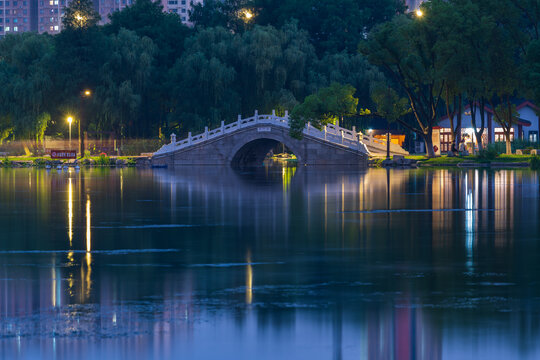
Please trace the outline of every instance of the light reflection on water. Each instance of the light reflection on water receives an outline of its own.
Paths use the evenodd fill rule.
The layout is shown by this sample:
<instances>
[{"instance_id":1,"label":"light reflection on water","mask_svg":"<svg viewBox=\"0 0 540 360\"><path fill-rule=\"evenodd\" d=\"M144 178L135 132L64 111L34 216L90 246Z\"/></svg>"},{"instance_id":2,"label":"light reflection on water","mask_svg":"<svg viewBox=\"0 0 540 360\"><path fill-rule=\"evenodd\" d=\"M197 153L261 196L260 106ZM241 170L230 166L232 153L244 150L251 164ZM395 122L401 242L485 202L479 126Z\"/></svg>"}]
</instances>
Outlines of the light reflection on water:
<instances>
[{"instance_id":1,"label":"light reflection on water","mask_svg":"<svg viewBox=\"0 0 540 360\"><path fill-rule=\"evenodd\" d=\"M0 359L46 358L115 359L221 358L422 359L536 358L540 353L536 340L540 334L538 276L540 272L539 175L531 171L443 170L371 170L364 172L333 169L283 168L235 172L226 168L194 168L177 170L93 169L75 173L20 169L0 171Z\"/></svg>"}]
</instances>

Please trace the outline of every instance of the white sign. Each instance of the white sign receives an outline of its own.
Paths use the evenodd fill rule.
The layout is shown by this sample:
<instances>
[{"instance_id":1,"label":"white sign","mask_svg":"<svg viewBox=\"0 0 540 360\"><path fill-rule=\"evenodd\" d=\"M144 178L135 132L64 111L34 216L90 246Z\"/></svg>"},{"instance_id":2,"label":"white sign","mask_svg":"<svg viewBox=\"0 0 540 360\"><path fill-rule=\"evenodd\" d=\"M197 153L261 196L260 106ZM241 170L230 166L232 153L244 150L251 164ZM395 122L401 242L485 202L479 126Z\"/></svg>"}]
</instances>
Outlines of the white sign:
<instances>
[{"instance_id":1,"label":"white sign","mask_svg":"<svg viewBox=\"0 0 540 360\"><path fill-rule=\"evenodd\" d=\"M258 130L258 132L271 132L271 128L269 127L260 127L256 130Z\"/></svg>"}]
</instances>

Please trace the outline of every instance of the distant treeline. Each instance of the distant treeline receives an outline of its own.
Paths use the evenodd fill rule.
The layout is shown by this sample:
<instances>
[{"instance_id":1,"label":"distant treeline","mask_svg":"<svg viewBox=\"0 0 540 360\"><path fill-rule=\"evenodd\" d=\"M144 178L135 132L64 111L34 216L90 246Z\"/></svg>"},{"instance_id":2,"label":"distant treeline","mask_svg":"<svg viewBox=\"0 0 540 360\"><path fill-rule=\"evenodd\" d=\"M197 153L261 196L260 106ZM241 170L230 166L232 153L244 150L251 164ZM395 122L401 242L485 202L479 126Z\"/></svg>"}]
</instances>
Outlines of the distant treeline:
<instances>
[{"instance_id":1,"label":"distant treeline","mask_svg":"<svg viewBox=\"0 0 540 360\"><path fill-rule=\"evenodd\" d=\"M82 131L98 134L112 134L116 137L167 137L172 131L180 135L218 125L221 120L232 121L239 115L295 109L292 124L299 128L308 120L316 126L339 120L356 125L364 118L385 119L399 123L402 128L425 139L429 149L432 128L442 115L455 114L467 104L490 104L496 111L496 121L511 126L514 113L511 100L518 97L540 98L540 0L435 0L424 3L421 13L408 13L402 0L208 0L194 7L190 17L194 27L186 27L176 14L164 13L160 4L149 0L137 0L135 4L111 15L109 25L101 26L89 0L74 0L66 11L63 32L54 36L28 33L4 36L0 44L0 141L22 138L40 139L45 135L66 136L68 115L81 122ZM453 130L456 135L460 126L457 122Z\"/></svg>"}]
</instances>

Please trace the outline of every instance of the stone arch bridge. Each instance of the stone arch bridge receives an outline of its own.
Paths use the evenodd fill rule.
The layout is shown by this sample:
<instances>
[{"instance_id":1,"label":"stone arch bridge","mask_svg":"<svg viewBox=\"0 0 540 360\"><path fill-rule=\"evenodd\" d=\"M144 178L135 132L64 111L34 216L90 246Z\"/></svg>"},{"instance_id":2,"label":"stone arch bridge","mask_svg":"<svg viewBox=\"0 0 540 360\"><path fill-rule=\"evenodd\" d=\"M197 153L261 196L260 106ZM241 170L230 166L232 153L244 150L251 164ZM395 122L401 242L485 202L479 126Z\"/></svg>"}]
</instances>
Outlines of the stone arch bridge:
<instances>
[{"instance_id":1,"label":"stone arch bridge","mask_svg":"<svg viewBox=\"0 0 540 360\"><path fill-rule=\"evenodd\" d=\"M280 143L284 145L297 156L299 165L352 165L366 167L369 156L378 153L386 153L386 142L355 131L328 124L321 130L315 128L308 123L303 132L303 139L292 138L289 134L289 121L287 112L284 117L275 116L275 110L271 115L259 115L256 111L254 116L243 119L239 116L238 121L225 125L223 121L220 127L210 131L206 128L204 133L192 137L191 132L186 139L176 141L176 135L171 135L171 143L164 146L154 153L152 160L154 166L211 165L228 165L239 166L260 165L270 150ZM391 153L396 154L407 154L402 148L395 144L391 144Z\"/></svg>"}]
</instances>

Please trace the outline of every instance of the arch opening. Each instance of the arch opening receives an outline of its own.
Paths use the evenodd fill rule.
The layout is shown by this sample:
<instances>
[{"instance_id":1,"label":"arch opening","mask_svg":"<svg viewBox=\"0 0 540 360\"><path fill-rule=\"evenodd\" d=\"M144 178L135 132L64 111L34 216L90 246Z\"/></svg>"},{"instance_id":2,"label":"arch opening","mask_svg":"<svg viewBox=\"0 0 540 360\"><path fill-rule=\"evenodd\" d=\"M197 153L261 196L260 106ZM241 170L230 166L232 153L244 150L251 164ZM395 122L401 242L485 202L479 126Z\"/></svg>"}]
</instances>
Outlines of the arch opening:
<instances>
[{"instance_id":1,"label":"arch opening","mask_svg":"<svg viewBox=\"0 0 540 360\"><path fill-rule=\"evenodd\" d=\"M260 139L252 140L241 147L235 154L231 162L231 166L238 168L263 166L265 160L274 154L284 152L293 153L287 146L278 140L266 138L262 138Z\"/></svg>"}]
</instances>

